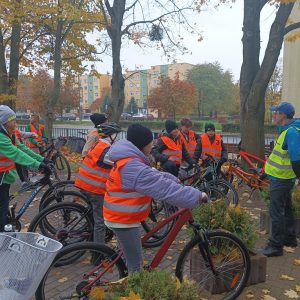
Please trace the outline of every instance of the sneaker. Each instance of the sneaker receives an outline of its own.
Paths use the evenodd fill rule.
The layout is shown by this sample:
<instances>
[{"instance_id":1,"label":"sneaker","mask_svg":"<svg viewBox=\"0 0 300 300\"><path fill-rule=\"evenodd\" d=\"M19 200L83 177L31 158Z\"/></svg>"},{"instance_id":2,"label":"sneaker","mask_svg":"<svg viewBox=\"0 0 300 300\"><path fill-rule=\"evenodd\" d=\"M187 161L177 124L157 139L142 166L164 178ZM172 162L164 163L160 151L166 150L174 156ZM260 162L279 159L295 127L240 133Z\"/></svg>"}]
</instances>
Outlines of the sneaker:
<instances>
[{"instance_id":1,"label":"sneaker","mask_svg":"<svg viewBox=\"0 0 300 300\"><path fill-rule=\"evenodd\" d=\"M281 256L283 255L283 249L281 248L276 248L269 245L261 252L264 255L268 257L272 257Z\"/></svg>"},{"instance_id":2,"label":"sneaker","mask_svg":"<svg viewBox=\"0 0 300 300\"><path fill-rule=\"evenodd\" d=\"M297 246L297 240L295 239L296 240L284 241L284 246L296 248Z\"/></svg>"}]
</instances>

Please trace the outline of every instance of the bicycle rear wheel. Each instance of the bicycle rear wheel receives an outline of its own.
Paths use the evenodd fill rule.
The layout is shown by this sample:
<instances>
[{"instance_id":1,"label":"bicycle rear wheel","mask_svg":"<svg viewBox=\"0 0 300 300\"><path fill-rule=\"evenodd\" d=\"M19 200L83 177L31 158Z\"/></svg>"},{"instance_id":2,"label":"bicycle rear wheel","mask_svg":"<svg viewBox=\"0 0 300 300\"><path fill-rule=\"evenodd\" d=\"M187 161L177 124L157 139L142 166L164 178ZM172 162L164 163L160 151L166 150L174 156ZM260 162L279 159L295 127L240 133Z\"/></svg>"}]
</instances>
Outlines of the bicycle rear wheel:
<instances>
[{"instance_id":1,"label":"bicycle rear wheel","mask_svg":"<svg viewBox=\"0 0 300 300\"><path fill-rule=\"evenodd\" d=\"M230 300L236 299L244 289L250 274L250 257L247 248L240 239L228 232L218 231L206 232L207 242L203 244L202 240L200 236L196 236L188 243L179 256L176 267L176 276L180 281L185 280L189 280L195 283L200 290L201 297L212 300L217 300L221 299ZM212 270L208 261L209 256L211 258L213 266L215 270ZM207 251L203 246L207 244Z\"/></svg>"},{"instance_id":2,"label":"bicycle rear wheel","mask_svg":"<svg viewBox=\"0 0 300 300\"><path fill-rule=\"evenodd\" d=\"M143 229L147 232L151 231L160 221L166 218L172 214L177 210L177 207L171 205L165 202L161 201L156 201L152 199L151 206L151 211L148 217L145 221L141 222ZM156 247L161 245L176 221L176 219L174 219L168 223L152 236L150 239L143 243L143 247L148 248Z\"/></svg>"},{"instance_id":3,"label":"bicycle rear wheel","mask_svg":"<svg viewBox=\"0 0 300 300\"><path fill-rule=\"evenodd\" d=\"M56 153L51 159L53 161L55 168L55 176L57 180L70 180L71 176L71 168L69 163L66 157L60 153Z\"/></svg>"},{"instance_id":4,"label":"bicycle rear wheel","mask_svg":"<svg viewBox=\"0 0 300 300\"><path fill-rule=\"evenodd\" d=\"M102 275L93 286L107 288L109 283L119 280L127 275L127 269L122 258L118 259L112 266L108 267L109 263L118 255L114 250L106 246L90 242L83 243L75 244L62 249L57 255L54 261L41 281L36 293L36 299L42 300L73 299L87 299L91 289L85 289L88 283L92 281L98 275L104 271ZM73 257L78 253L83 254L73 263L67 263L69 257ZM97 257L96 263L93 257Z\"/></svg>"}]
</instances>

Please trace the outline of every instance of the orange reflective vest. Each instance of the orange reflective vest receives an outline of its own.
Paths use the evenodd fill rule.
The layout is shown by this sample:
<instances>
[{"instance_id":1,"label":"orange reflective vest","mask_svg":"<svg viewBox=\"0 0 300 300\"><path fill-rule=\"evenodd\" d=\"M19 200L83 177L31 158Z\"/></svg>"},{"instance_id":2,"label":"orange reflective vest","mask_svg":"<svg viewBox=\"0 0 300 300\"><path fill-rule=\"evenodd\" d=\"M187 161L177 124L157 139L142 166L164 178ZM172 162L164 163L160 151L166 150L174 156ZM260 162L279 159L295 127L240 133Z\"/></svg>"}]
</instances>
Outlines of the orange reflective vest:
<instances>
[{"instance_id":1,"label":"orange reflective vest","mask_svg":"<svg viewBox=\"0 0 300 300\"><path fill-rule=\"evenodd\" d=\"M15 131L15 135L17 139L21 142L22 142L22 138L20 130L16 129Z\"/></svg>"},{"instance_id":2,"label":"orange reflective vest","mask_svg":"<svg viewBox=\"0 0 300 300\"><path fill-rule=\"evenodd\" d=\"M182 161L182 143L181 138L175 141L170 138L166 136L162 136L161 139L163 142L167 147L167 149L163 150L163 154L164 154L170 157L175 157L176 160L175 161L176 165L180 165Z\"/></svg>"},{"instance_id":3,"label":"orange reflective vest","mask_svg":"<svg viewBox=\"0 0 300 300\"><path fill-rule=\"evenodd\" d=\"M5 156L0 152L0 173L8 171L15 168L16 167L15 162L11 159ZM16 144L12 142L14 145Z\"/></svg>"},{"instance_id":4,"label":"orange reflective vest","mask_svg":"<svg viewBox=\"0 0 300 300\"><path fill-rule=\"evenodd\" d=\"M208 154L216 158L220 158L221 156L222 149L221 136L220 134L215 134L215 139L212 145L207 134L205 133L201 135L202 152L201 156L203 156L206 154Z\"/></svg>"},{"instance_id":5,"label":"orange reflective vest","mask_svg":"<svg viewBox=\"0 0 300 300\"><path fill-rule=\"evenodd\" d=\"M86 191L91 192L96 194L100 194L104 195L106 190L105 186L109 175L110 169L101 168L96 164L104 150L111 146L106 143L99 141L88 153L85 157L80 167L77 175L75 181L75 186L80 188Z\"/></svg>"},{"instance_id":6,"label":"orange reflective vest","mask_svg":"<svg viewBox=\"0 0 300 300\"><path fill-rule=\"evenodd\" d=\"M197 144L195 132L191 130L189 130L188 137L188 142L186 139L184 134L180 131L179 132L180 138L181 136L181 141L184 143L187 150L190 156L193 157L196 147Z\"/></svg>"},{"instance_id":7,"label":"orange reflective vest","mask_svg":"<svg viewBox=\"0 0 300 300\"><path fill-rule=\"evenodd\" d=\"M38 124L38 131L32 123L30 123L30 132L33 132L37 134L37 138L36 139L38 143L42 142L42 138L44 127L44 125L40 124ZM28 142L28 147L31 148L36 148L37 146L37 145L30 142Z\"/></svg>"},{"instance_id":8,"label":"orange reflective vest","mask_svg":"<svg viewBox=\"0 0 300 300\"><path fill-rule=\"evenodd\" d=\"M141 194L133 190L126 190L122 188L121 168L128 162L134 158L125 158L116 162L113 168L110 173L109 178L106 183L106 193L104 198L103 211L104 218L106 221L118 223L131 224L138 223L146 219L150 213L151 201L151 197Z\"/></svg>"}]
</instances>

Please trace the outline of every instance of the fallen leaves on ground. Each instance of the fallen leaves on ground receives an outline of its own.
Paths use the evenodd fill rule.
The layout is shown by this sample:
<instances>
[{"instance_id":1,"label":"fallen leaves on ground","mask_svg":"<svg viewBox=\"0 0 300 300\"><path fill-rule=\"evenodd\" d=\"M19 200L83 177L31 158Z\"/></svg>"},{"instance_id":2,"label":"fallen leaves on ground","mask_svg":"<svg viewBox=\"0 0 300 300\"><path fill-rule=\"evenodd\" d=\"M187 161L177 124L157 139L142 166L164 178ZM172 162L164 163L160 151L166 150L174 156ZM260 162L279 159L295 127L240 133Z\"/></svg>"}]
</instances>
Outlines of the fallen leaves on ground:
<instances>
[{"instance_id":1,"label":"fallen leaves on ground","mask_svg":"<svg viewBox=\"0 0 300 300\"><path fill-rule=\"evenodd\" d=\"M93 297L95 299L100 300L104 298L105 294L105 292L103 288L99 287L95 287L94 289L93 287L90 293L90 297Z\"/></svg>"},{"instance_id":2,"label":"fallen leaves on ground","mask_svg":"<svg viewBox=\"0 0 300 300\"><path fill-rule=\"evenodd\" d=\"M57 281L60 283L63 283L67 281L68 281L68 277L63 277Z\"/></svg>"},{"instance_id":3,"label":"fallen leaves on ground","mask_svg":"<svg viewBox=\"0 0 300 300\"><path fill-rule=\"evenodd\" d=\"M296 285L295 288L296 292L300 292L300 285Z\"/></svg>"},{"instance_id":4,"label":"fallen leaves on ground","mask_svg":"<svg viewBox=\"0 0 300 300\"><path fill-rule=\"evenodd\" d=\"M263 300L277 300L277 299L269 295L264 295L260 298Z\"/></svg>"},{"instance_id":5,"label":"fallen leaves on ground","mask_svg":"<svg viewBox=\"0 0 300 300\"><path fill-rule=\"evenodd\" d=\"M140 296L139 294L136 294L132 291L131 290L128 296L129 297L120 297L120 300L143 300Z\"/></svg>"},{"instance_id":6,"label":"fallen leaves on ground","mask_svg":"<svg viewBox=\"0 0 300 300\"><path fill-rule=\"evenodd\" d=\"M295 252L295 248L289 247L284 247L283 249L288 253L294 253Z\"/></svg>"},{"instance_id":7,"label":"fallen leaves on ground","mask_svg":"<svg viewBox=\"0 0 300 300\"><path fill-rule=\"evenodd\" d=\"M294 278L287 275L281 275L281 277L279 278L291 281L296 280Z\"/></svg>"},{"instance_id":8,"label":"fallen leaves on ground","mask_svg":"<svg viewBox=\"0 0 300 300\"><path fill-rule=\"evenodd\" d=\"M262 293L267 294L271 293L270 292L269 290L265 289L264 290L263 288Z\"/></svg>"},{"instance_id":9,"label":"fallen leaves on ground","mask_svg":"<svg viewBox=\"0 0 300 300\"><path fill-rule=\"evenodd\" d=\"M300 259L294 259L294 265L299 266L300 266Z\"/></svg>"},{"instance_id":10,"label":"fallen leaves on ground","mask_svg":"<svg viewBox=\"0 0 300 300\"><path fill-rule=\"evenodd\" d=\"M292 299L298 299L299 297L299 296L296 291L292 290L286 290L284 294L285 295L289 298Z\"/></svg>"}]
</instances>

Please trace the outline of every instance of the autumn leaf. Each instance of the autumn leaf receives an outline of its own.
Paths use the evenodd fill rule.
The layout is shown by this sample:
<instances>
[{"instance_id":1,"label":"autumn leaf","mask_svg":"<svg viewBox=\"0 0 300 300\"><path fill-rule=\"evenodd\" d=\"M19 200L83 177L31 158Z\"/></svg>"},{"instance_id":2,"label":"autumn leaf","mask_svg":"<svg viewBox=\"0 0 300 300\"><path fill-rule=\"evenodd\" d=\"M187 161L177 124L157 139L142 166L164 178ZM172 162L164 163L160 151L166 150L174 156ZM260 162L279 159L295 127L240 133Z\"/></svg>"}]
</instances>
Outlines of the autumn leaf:
<instances>
[{"instance_id":1,"label":"autumn leaf","mask_svg":"<svg viewBox=\"0 0 300 300\"><path fill-rule=\"evenodd\" d=\"M120 297L120 300L143 300L140 296L139 294L136 294L132 291L131 290L128 296L129 297Z\"/></svg>"},{"instance_id":2,"label":"autumn leaf","mask_svg":"<svg viewBox=\"0 0 300 300\"><path fill-rule=\"evenodd\" d=\"M295 288L296 292L300 292L300 285L296 285Z\"/></svg>"},{"instance_id":3,"label":"autumn leaf","mask_svg":"<svg viewBox=\"0 0 300 300\"><path fill-rule=\"evenodd\" d=\"M262 293L267 294L271 293L270 292L269 290L265 289L264 290L263 288Z\"/></svg>"},{"instance_id":4,"label":"autumn leaf","mask_svg":"<svg viewBox=\"0 0 300 300\"><path fill-rule=\"evenodd\" d=\"M99 287L95 287L94 289L93 287L90 293L90 297L93 297L97 299L98 300L102 300L104 298L105 294L105 292L103 288Z\"/></svg>"},{"instance_id":5,"label":"autumn leaf","mask_svg":"<svg viewBox=\"0 0 300 300\"><path fill-rule=\"evenodd\" d=\"M295 248L289 247L284 247L283 249L288 253L294 253L295 252Z\"/></svg>"},{"instance_id":6,"label":"autumn leaf","mask_svg":"<svg viewBox=\"0 0 300 300\"><path fill-rule=\"evenodd\" d=\"M300 266L300 259L294 259L294 265L299 266Z\"/></svg>"},{"instance_id":7,"label":"autumn leaf","mask_svg":"<svg viewBox=\"0 0 300 300\"><path fill-rule=\"evenodd\" d=\"M180 289L181 285L181 283L177 277L176 278L176 291L178 291Z\"/></svg>"},{"instance_id":8,"label":"autumn leaf","mask_svg":"<svg viewBox=\"0 0 300 300\"><path fill-rule=\"evenodd\" d=\"M63 277L57 281L60 283L63 283L67 281L68 281L68 277Z\"/></svg>"},{"instance_id":9,"label":"autumn leaf","mask_svg":"<svg viewBox=\"0 0 300 300\"><path fill-rule=\"evenodd\" d=\"M269 295L264 295L260 298L263 300L277 300L277 299Z\"/></svg>"},{"instance_id":10,"label":"autumn leaf","mask_svg":"<svg viewBox=\"0 0 300 300\"><path fill-rule=\"evenodd\" d=\"M296 280L294 278L287 275L280 275L282 276L279 278L284 279L291 281Z\"/></svg>"},{"instance_id":11,"label":"autumn leaf","mask_svg":"<svg viewBox=\"0 0 300 300\"><path fill-rule=\"evenodd\" d=\"M292 290L286 290L284 294L285 295L289 298L292 299L298 299L299 297L296 291Z\"/></svg>"}]
</instances>

